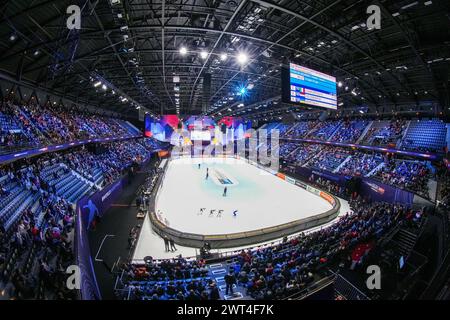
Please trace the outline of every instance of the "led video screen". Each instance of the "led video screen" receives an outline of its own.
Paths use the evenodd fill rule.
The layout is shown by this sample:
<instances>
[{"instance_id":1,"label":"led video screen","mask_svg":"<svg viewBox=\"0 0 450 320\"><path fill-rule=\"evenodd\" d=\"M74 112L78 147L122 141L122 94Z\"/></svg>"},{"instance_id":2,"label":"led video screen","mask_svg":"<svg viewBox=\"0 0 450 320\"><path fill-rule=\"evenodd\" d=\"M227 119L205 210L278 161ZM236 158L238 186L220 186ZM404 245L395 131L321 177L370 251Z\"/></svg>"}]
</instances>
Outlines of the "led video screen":
<instances>
[{"instance_id":1,"label":"led video screen","mask_svg":"<svg viewBox=\"0 0 450 320\"><path fill-rule=\"evenodd\" d=\"M153 136L151 125L152 126L153 119L149 116L151 115L146 114L144 118L144 136L149 138Z\"/></svg>"},{"instance_id":2,"label":"led video screen","mask_svg":"<svg viewBox=\"0 0 450 320\"><path fill-rule=\"evenodd\" d=\"M215 121L210 117L206 116L201 117L199 116L191 116L185 121L185 125L186 125L188 130L197 130L214 129L215 125Z\"/></svg>"},{"instance_id":3,"label":"led video screen","mask_svg":"<svg viewBox=\"0 0 450 320\"><path fill-rule=\"evenodd\" d=\"M292 63L290 63L288 68L283 68L282 77L282 98L283 102L288 103L301 104L337 110L337 101L336 78L327 74Z\"/></svg>"},{"instance_id":4,"label":"led video screen","mask_svg":"<svg viewBox=\"0 0 450 320\"><path fill-rule=\"evenodd\" d=\"M195 131L191 131L191 140L193 141L197 140L206 141L210 141L211 139L211 135L210 131L201 131L193 130Z\"/></svg>"},{"instance_id":5,"label":"led video screen","mask_svg":"<svg viewBox=\"0 0 450 320\"><path fill-rule=\"evenodd\" d=\"M147 137L152 137L158 140L167 142L170 141L172 134L177 131L179 126L181 124L177 115L165 115L159 120L152 118L147 115L145 118L144 131L144 135Z\"/></svg>"}]
</instances>

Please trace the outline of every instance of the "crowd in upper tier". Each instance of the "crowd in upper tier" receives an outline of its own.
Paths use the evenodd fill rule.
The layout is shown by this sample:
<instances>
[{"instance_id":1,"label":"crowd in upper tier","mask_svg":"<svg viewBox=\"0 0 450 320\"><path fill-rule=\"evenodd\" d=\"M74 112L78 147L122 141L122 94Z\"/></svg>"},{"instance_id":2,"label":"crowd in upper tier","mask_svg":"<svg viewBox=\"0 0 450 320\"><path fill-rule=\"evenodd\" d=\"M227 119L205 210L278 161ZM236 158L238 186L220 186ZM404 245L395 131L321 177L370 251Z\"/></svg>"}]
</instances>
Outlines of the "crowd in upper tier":
<instances>
[{"instance_id":1,"label":"crowd in upper tier","mask_svg":"<svg viewBox=\"0 0 450 320\"><path fill-rule=\"evenodd\" d=\"M0 122L1 126L0 135L0 153L6 153L18 149L31 148L39 146L71 142L78 140L97 138L129 136L133 136L139 134L139 130L126 121L98 115L91 114L85 111L73 110L68 109L59 105L48 104L41 106L35 103L25 104L18 104L5 100L0 103Z\"/></svg>"},{"instance_id":2,"label":"crowd in upper tier","mask_svg":"<svg viewBox=\"0 0 450 320\"><path fill-rule=\"evenodd\" d=\"M399 149L414 151L445 153L447 143L446 138L447 132L446 123L437 119L415 120L404 120L400 119L388 120L350 119L344 120L327 120L321 121L317 120L303 121L296 122L289 126L279 123L270 123L261 127L268 130L273 129L279 129L281 138L294 139L310 139L342 143L358 144L376 146L387 146Z\"/></svg>"},{"instance_id":3,"label":"crowd in upper tier","mask_svg":"<svg viewBox=\"0 0 450 320\"><path fill-rule=\"evenodd\" d=\"M367 176L376 171L384 161L384 157L380 154L376 153L353 152L351 158L341 166L338 172L345 175L363 176Z\"/></svg>"},{"instance_id":4,"label":"crowd in upper tier","mask_svg":"<svg viewBox=\"0 0 450 320\"><path fill-rule=\"evenodd\" d=\"M398 140L400 140L407 127L407 121L403 120L392 120L390 121L375 121L370 128L367 133L362 144L365 144L379 146L396 145Z\"/></svg>"},{"instance_id":5,"label":"crowd in upper tier","mask_svg":"<svg viewBox=\"0 0 450 320\"><path fill-rule=\"evenodd\" d=\"M371 177L379 180L387 184L412 191L426 198L435 198L428 192L430 179L435 179L435 170L431 162L423 160L402 159L375 152L366 152L355 149L327 145L303 143L299 143L287 141L281 141L280 146L280 157L284 160L284 164L291 171L295 171L295 167L306 167L315 170L327 171L333 173L347 176L366 177Z\"/></svg>"},{"instance_id":6,"label":"crowd in upper tier","mask_svg":"<svg viewBox=\"0 0 450 320\"><path fill-rule=\"evenodd\" d=\"M416 227L422 219L422 212L399 205L380 203L366 203L359 199L351 203L353 211L346 214L330 226L315 232L300 235L290 239L286 238L279 244L263 248L243 250L234 257L236 262L230 269L230 278L236 280L237 285L244 288L246 294L255 299L281 299L286 298L304 289L319 276L320 270L332 264L345 263L349 260L352 252L357 246L370 243L372 246L393 227L405 224ZM124 287L119 298L150 300L202 300L219 299L220 295L217 286L203 260L188 261L181 258L156 262L149 258L144 265L123 265L124 275L122 280Z\"/></svg>"},{"instance_id":7,"label":"crowd in upper tier","mask_svg":"<svg viewBox=\"0 0 450 320\"><path fill-rule=\"evenodd\" d=\"M341 164L345 161L350 154L351 150L344 148L327 146L323 146L321 151L312 158L306 166L317 169L330 171L332 172L338 169Z\"/></svg>"},{"instance_id":8,"label":"crowd in upper tier","mask_svg":"<svg viewBox=\"0 0 450 320\"><path fill-rule=\"evenodd\" d=\"M152 151L161 148L156 141L141 138L104 144L105 150L99 154L93 153L83 147L22 160L0 166L0 290L3 296L20 299L34 298L41 299L75 299L73 291L67 290L65 284L67 277L65 273L66 267L74 263L73 249L74 203L83 196L87 195L120 178L129 168L140 164L151 156Z\"/></svg>"}]
</instances>

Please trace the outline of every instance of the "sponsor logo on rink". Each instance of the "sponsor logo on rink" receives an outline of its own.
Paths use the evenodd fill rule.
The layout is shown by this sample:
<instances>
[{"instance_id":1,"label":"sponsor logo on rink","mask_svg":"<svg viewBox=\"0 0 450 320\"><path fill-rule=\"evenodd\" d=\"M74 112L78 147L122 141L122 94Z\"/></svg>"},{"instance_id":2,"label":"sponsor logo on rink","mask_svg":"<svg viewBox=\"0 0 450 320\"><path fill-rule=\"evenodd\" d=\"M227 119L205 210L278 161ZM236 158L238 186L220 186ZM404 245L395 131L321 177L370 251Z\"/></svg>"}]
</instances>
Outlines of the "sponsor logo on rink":
<instances>
[{"instance_id":1,"label":"sponsor logo on rink","mask_svg":"<svg viewBox=\"0 0 450 320\"><path fill-rule=\"evenodd\" d=\"M296 184L296 180L290 177L286 176L285 178L285 182L286 181L292 184Z\"/></svg>"}]
</instances>

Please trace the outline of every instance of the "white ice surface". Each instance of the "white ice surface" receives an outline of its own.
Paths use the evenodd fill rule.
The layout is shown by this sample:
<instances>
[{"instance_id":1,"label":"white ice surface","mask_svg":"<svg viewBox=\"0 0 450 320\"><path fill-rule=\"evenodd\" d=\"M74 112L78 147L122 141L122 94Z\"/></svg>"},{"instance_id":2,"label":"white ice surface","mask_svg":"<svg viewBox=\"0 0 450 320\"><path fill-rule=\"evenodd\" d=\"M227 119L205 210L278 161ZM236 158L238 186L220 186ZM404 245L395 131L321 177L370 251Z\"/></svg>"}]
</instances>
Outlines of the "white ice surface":
<instances>
[{"instance_id":1,"label":"white ice surface","mask_svg":"<svg viewBox=\"0 0 450 320\"><path fill-rule=\"evenodd\" d=\"M162 216L171 228L184 232L207 235L242 232L269 227L320 214L332 208L330 204L322 198L283 180L241 160L212 158L202 160L201 168L190 159L177 159L170 162L162 187L157 198L156 207L156 212L162 212ZM214 176L216 172L220 172L221 177L225 177L238 184L228 186L227 197L222 196L224 187L218 184ZM218 210L223 210L222 217L216 217ZM212 209L216 210L212 218L208 215ZM209 170L209 178L205 179L207 166ZM205 212L200 216L200 208L206 208ZM232 216L234 210L238 210L237 217Z\"/></svg>"}]
</instances>

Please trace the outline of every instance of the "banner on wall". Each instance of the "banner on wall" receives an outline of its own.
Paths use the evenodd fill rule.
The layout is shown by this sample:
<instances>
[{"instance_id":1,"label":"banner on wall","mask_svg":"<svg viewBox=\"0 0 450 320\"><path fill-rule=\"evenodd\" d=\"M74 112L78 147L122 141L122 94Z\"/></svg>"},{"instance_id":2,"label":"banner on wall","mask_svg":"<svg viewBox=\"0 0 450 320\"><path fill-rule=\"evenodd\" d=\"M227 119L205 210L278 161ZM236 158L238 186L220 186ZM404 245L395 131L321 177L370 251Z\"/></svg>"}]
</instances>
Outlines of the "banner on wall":
<instances>
[{"instance_id":1,"label":"banner on wall","mask_svg":"<svg viewBox=\"0 0 450 320\"><path fill-rule=\"evenodd\" d=\"M115 199L119 196L127 179L123 177L122 179L89 196L84 197L79 200L77 205L78 205L81 211L83 216L87 216L87 227L89 227L96 216L102 217L107 210L111 205Z\"/></svg>"},{"instance_id":2,"label":"banner on wall","mask_svg":"<svg viewBox=\"0 0 450 320\"><path fill-rule=\"evenodd\" d=\"M88 234L88 230L96 216L102 217L112 204L118 197L122 191L124 186L127 182L127 178L125 177L118 181L91 195L81 198L77 203L76 214L76 252L77 264L80 268L81 280L81 296L83 300L100 300L101 296L96 279L89 243Z\"/></svg>"},{"instance_id":3,"label":"banner on wall","mask_svg":"<svg viewBox=\"0 0 450 320\"><path fill-rule=\"evenodd\" d=\"M373 201L379 201L391 203L400 203L409 205L413 205L414 193L406 191L368 178L363 178L361 184L361 194L368 197Z\"/></svg>"},{"instance_id":4,"label":"banner on wall","mask_svg":"<svg viewBox=\"0 0 450 320\"><path fill-rule=\"evenodd\" d=\"M101 296L96 279L90 248L87 232L88 220L88 215L82 213L81 207L77 206L76 225L75 247L76 249L76 262L80 272L80 292L82 300L100 300Z\"/></svg>"}]
</instances>

